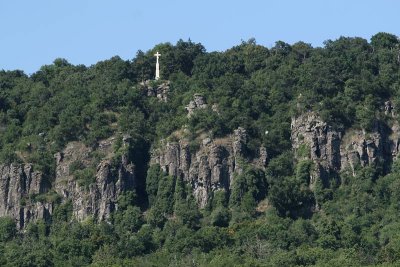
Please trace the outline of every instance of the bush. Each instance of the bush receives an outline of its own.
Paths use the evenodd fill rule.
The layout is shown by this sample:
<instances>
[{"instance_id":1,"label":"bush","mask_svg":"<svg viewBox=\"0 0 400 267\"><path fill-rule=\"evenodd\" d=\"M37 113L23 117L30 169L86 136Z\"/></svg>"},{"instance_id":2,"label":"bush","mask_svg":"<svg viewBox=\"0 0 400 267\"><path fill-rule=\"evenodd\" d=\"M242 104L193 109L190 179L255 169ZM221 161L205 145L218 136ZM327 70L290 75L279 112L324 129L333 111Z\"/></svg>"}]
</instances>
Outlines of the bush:
<instances>
[{"instance_id":1,"label":"bush","mask_svg":"<svg viewBox=\"0 0 400 267\"><path fill-rule=\"evenodd\" d=\"M8 241L12 239L16 236L17 232L16 224L15 220L9 217L1 217L0 220L0 242L4 242Z\"/></svg>"},{"instance_id":2,"label":"bush","mask_svg":"<svg viewBox=\"0 0 400 267\"><path fill-rule=\"evenodd\" d=\"M82 170L78 170L74 172L74 174L75 178L78 183L78 185L83 187L88 188L91 184L95 183L96 179L96 172L94 168L89 167Z\"/></svg>"},{"instance_id":3,"label":"bush","mask_svg":"<svg viewBox=\"0 0 400 267\"><path fill-rule=\"evenodd\" d=\"M47 203L51 203L55 204L60 203L61 199L62 199L61 197L56 191L52 190L46 193L38 194L36 194L33 195L29 198L34 202Z\"/></svg>"}]
</instances>

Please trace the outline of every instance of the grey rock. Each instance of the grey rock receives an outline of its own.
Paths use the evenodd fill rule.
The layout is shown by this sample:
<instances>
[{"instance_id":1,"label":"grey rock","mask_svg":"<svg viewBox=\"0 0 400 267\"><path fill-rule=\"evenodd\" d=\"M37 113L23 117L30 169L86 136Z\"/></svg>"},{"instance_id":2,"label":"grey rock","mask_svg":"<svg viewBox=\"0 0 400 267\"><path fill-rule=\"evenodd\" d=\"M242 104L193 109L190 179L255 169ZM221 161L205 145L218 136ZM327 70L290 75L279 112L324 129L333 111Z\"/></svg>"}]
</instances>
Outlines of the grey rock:
<instances>
[{"instance_id":1,"label":"grey rock","mask_svg":"<svg viewBox=\"0 0 400 267\"><path fill-rule=\"evenodd\" d=\"M211 143L212 142L211 138L208 137L202 140L203 147L204 146L205 146Z\"/></svg>"},{"instance_id":2,"label":"grey rock","mask_svg":"<svg viewBox=\"0 0 400 267\"><path fill-rule=\"evenodd\" d=\"M311 160L324 162L324 164L333 169L340 169L340 147L341 133L334 130L313 113L308 113L296 118L292 118L291 129L291 135L292 145L295 153L298 153L300 149L304 148L309 149L309 156Z\"/></svg>"},{"instance_id":3,"label":"grey rock","mask_svg":"<svg viewBox=\"0 0 400 267\"><path fill-rule=\"evenodd\" d=\"M392 115L390 116L395 117L395 109L391 101L389 100L384 103L384 109L385 115Z\"/></svg>"},{"instance_id":4,"label":"grey rock","mask_svg":"<svg viewBox=\"0 0 400 267\"><path fill-rule=\"evenodd\" d=\"M257 166L262 169L265 169L267 167L268 159L268 153L266 147L262 146L261 146L259 150L259 156L257 160L256 165Z\"/></svg>"},{"instance_id":5,"label":"grey rock","mask_svg":"<svg viewBox=\"0 0 400 267\"><path fill-rule=\"evenodd\" d=\"M214 103L211 108L212 110L213 111L217 113L218 115L219 113L219 109L217 104L215 103Z\"/></svg>"},{"instance_id":6,"label":"grey rock","mask_svg":"<svg viewBox=\"0 0 400 267\"><path fill-rule=\"evenodd\" d=\"M233 143L233 150L235 155L239 155L243 154L245 145L247 142L247 134L245 129L241 127L237 128L239 129L234 130Z\"/></svg>"},{"instance_id":7,"label":"grey rock","mask_svg":"<svg viewBox=\"0 0 400 267\"><path fill-rule=\"evenodd\" d=\"M45 198L37 201L34 196L50 193L59 195L62 202L71 201L74 218L81 221L91 217L98 221L108 220L112 211L117 209L117 198L125 191L134 189L136 185L135 174L135 167L130 160L128 155L124 154L116 161L111 159L113 155L113 144L116 138L112 137L100 142L97 151L104 154L105 158L98 164L93 178L95 182L86 187L79 185L75 178L70 172L71 163L78 161L86 168L93 164L91 156L92 149L79 142L70 142L62 151L55 154L56 168L54 181L51 185L40 172L34 170L32 164L20 164L0 165L0 217L7 216L14 218L21 230L29 223L41 219L49 220L54 210L54 204ZM123 136L123 145L128 147L130 136Z\"/></svg>"},{"instance_id":8,"label":"grey rock","mask_svg":"<svg viewBox=\"0 0 400 267\"><path fill-rule=\"evenodd\" d=\"M33 171L33 166L30 164L13 164L9 165L0 165L0 217L4 216L8 216L15 219L19 228L22 229L31 221L38 219L46 218L52 211L52 206L43 204L38 202L30 202L29 200L32 196L45 193L49 190L49 188L43 176L39 172Z\"/></svg>"},{"instance_id":9,"label":"grey rock","mask_svg":"<svg viewBox=\"0 0 400 267\"><path fill-rule=\"evenodd\" d=\"M156 86L155 87L151 86L151 80L146 80L148 81L143 82L140 84L145 92L147 96L152 97L157 97L160 101L165 102L169 101L168 100L168 96L170 89L170 83L171 82L167 81Z\"/></svg>"},{"instance_id":10,"label":"grey rock","mask_svg":"<svg viewBox=\"0 0 400 267\"><path fill-rule=\"evenodd\" d=\"M201 147L195 152L190 152L189 147L189 141L183 138L177 142L173 142L161 143L161 147L152 151L151 164L159 164L162 170L170 175L181 177L192 187L194 196L201 208L205 207L213 192L220 190L230 191L235 175L240 173L242 169L240 162L245 158L244 152L246 147L247 137L246 130L242 128L238 128L233 134L224 138L216 139L205 138ZM261 159L260 162L266 163L266 159ZM262 152L266 156L266 151ZM255 162L260 161L256 158Z\"/></svg>"},{"instance_id":11,"label":"grey rock","mask_svg":"<svg viewBox=\"0 0 400 267\"><path fill-rule=\"evenodd\" d=\"M62 152L64 156L58 163L56 167L56 176L54 186L56 192L63 196L64 200L71 200L73 205L73 211L74 217L78 220L83 220L91 216L98 221L107 220L110 216L111 212L117 209L117 200L119 195L127 190L132 190L135 186L135 167L130 161L127 155L123 154L115 167L113 161L106 156L97 166L95 174L95 182L87 188L80 186L69 170L70 164L76 161L80 161L85 167L89 167L92 163L90 156L92 149L78 142L70 142ZM106 155L112 155L113 144L116 139L114 136L99 143L99 150ZM128 145L129 136L123 136L123 146Z\"/></svg>"},{"instance_id":12,"label":"grey rock","mask_svg":"<svg viewBox=\"0 0 400 267\"><path fill-rule=\"evenodd\" d=\"M328 184L327 178L331 173L338 172L348 169L355 175L357 166L365 166L372 165L381 160L387 168L389 163L396 158L399 153L400 127L396 121L390 130L385 126L377 123L372 131L368 133L362 130L350 129L343 133L335 130L324 122L314 112L309 112L292 119L291 130L291 139L293 149L299 161L304 155L298 155L300 150L308 149L308 153L305 157L313 161L315 164L314 182L319 178Z\"/></svg>"},{"instance_id":13,"label":"grey rock","mask_svg":"<svg viewBox=\"0 0 400 267\"><path fill-rule=\"evenodd\" d=\"M193 98L185 108L186 109L188 113L188 117L191 117L194 113L196 110L203 109L207 108L208 105L207 104L204 96L200 95L202 94L194 94Z\"/></svg>"}]
</instances>

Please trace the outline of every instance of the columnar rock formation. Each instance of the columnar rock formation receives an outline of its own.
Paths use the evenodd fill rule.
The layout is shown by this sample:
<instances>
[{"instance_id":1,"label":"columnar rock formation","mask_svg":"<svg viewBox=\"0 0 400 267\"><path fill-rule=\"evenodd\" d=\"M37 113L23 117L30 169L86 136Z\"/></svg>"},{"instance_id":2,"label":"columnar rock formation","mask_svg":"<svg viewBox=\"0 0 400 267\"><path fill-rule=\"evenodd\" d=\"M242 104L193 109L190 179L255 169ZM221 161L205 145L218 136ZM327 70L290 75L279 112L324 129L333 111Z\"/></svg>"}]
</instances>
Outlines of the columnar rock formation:
<instances>
[{"instance_id":1,"label":"columnar rock formation","mask_svg":"<svg viewBox=\"0 0 400 267\"><path fill-rule=\"evenodd\" d=\"M330 172L337 171L341 168L340 151L341 133L334 130L324 122L319 119L315 114L309 113L292 119L291 128L291 134L292 146L296 154L297 158L310 158L315 164L315 172L312 176L310 181L311 187L313 187L317 178L321 178L324 184L326 183Z\"/></svg>"},{"instance_id":2,"label":"columnar rock formation","mask_svg":"<svg viewBox=\"0 0 400 267\"><path fill-rule=\"evenodd\" d=\"M307 113L292 119L291 132L292 146L299 160L303 157L310 159L315 163L315 174L311 183L311 187L317 178L321 178L325 184L328 182L329 173L342 171L349 168L355 176L356 168L374 164L380 161L384 163L385 167L394 159L398 156L400 131L397 122L390 128L381 123L376 123L373 131L369 133L361 130L349 129L344 133L335 130L324 122L314 113Z\"/></svg>"},{"instance_id":3,"label":"columnar rock formation","mask_svg":"<svg viewBox=\"0 0 400 267\"><path fill-rule=\"evenodd\" d=\"M115 210L118 196L124 191L133 189L135 184L135 176L133 164L129 162L126 155L122 155L117 164L113 163L112 157L114 156L112 151L115 138L111 138L100 142L98 153L102 153L107 156L99 162L96 168L94 182L87 187L79 185L79 183L71 172L70 167L72 163L78 161L82 163L85 167L89 167L93 162L90 156L91 149L78 142L73 142L67 145L63 152L56 155L57 160L56 175L54 186L55 190L65 199L71 200L73 205L73 214L79 221L91 216L99 220L105 220L109 218L111 212ZM128 138L124 137L126 147Z\"/></svg>"},{"instance_id":4,"label":"columnar rock formation","mask_svg":"<svg viewBox=\"0 0 400 267\"><path fill-rule=\"evenodd\" d=\"M53 206L52 203L31 202L27 201L30 197L47 192L49 188L41 173L33 171L33 167L32 164L27 164L23 165L19 164L12 164L10 165L0 165L0 216L9 216L15 218L21 228L28 222L32 220L43 219L48 219L53 210Z\"/></svg>"},{"instance_id":5,"label":"columnar rock formation","mask_svg":"<svg viewBox=\"0 0 400 267\"><path fill-rule=\"evenodd\" d=\"M16 219L20 228L24 228L29 222L41 219L49 219L55 208L55 201L67 202L71 200L73 216L80 221L92 217L99 221L108 219L112 211L117 209L117 199L125 191L134 189L136 185L135 167L127 153L116 156L113 148L116 136L100 142L95 150L86 146L80 142L71 142L60 152L55 154L56 164L55 176L49 178L36 171L32 164L20 164L0 165L0 216L10 216ZM317 114L309 112L291 120L291 141L297 160L310 160L314 163L310 184L312 190L319 178L327 187L331 177L343 170L349 170L355 175L358 168L383 162L384 167L388 167L390 162L396 159L399 153L400 128L397 122L390 127L382 123L376 123L373 132L367 133L361 130L351 129L341 132L336 130L320 119ZM191 141L181 137L174 142L162 141L158 149L153 149L150 164L159 164L163 171L173 176L180 177L190 185L200 207L205 207L213 192L219 190L231 191L235 175L242 173L243 162L247 162L258 168L266 168L268 160L267 148L259 147L257 157L251 159L247 150L248 136L246 130L240 127L230 135L223 138L214 139L203 134L198 140ZM93 172L93 179L82 185L72 169L78 162L81 170L91 168ZM196 108L208 105L198 94L193 101ZM123 136L122 147L128 150L130 136ZM101 158L96 161L95 153Z\"/></svg>"},{"instance_id":6,"label":"columnar rock formation","mask_svg":"<svg viewBox=\"0 0 400 267\"><path fill-rule=\"evenodd\" d=\"M54 209L54 198L63 202L71 201L74 218L81 220L91 217L100 221L108 219L111 212L117 208L117 199L122 192L133 189L135 185L135 177L134 166L126 155L122 155L117 161L112 160L113 155L112 149L115 137L100 142L97 152L107 156L98 163L93 176L94 182L87 187L81 185L70 171L73 162L79 162L83 168L88 168L95 162L91 155L94 151L79 142L70 142L63 151L56 154L56 174L52 185L40 172L34 171L32 164L22 164L0 165L0 216L10 216L17 220L18 226L22 229L31 221L41 219L48 220ZM129 137L124 137L124 146L128 145Z\"/></svg>"},{"instance_id":7,"label":"columnar rock formation","mask_svg":"<svg viewBox=\"0 0 400 267\"><path fill-rule=\"evenodd\" d=\"M172 176L180 177L192 186L195 197L198 202L200 207L204 207L207 203L213 191L220 190L230 191L235 174L240 174L242 170L241 161L246 157L245 150L248 137L245 129L239 127L233 134L225 138L212 140L209 138L204 138L201 143L200 148L196 151L190 151L190 145L188 140L182 139L176 142L167 142L158 149L153 151L151 164L159 164L163 170ZM260 150L261 157L254 161L259 164L259 167L265 167L267 153L265 147Z\"/></svg>"}]
</instances>

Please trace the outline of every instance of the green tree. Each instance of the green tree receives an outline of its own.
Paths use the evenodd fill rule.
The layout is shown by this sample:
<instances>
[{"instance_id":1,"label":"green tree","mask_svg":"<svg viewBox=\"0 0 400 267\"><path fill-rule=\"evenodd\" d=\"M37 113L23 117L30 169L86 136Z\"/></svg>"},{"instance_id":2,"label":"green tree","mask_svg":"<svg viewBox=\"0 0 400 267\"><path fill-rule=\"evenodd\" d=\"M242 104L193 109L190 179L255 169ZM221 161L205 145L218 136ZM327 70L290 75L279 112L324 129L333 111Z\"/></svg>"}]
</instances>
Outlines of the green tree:
<instances>
[{"instance_id":1,"label":"green tree","mask_svg":"<svg viewBox=\"0 0 400 267\"><path fill-rule=\"evenodd\" d=\"M0 220L0 242L3 242L8 241L12 239L16 236L17 232L15 220L9 217L1 217Z\"/></svg>"},{"instance_id":2,"label":"green tree","mask_svg":"<svg viewBox=\"0 0 400 267\"><path fill-rule=\"evenodd\" d=\"M159 182L162 178L164 176L161 169L159 165L152 165L148 170L146 180L146 191L148 196L149 202L149 206L151 206L155 203L157 195L159 184Z\"/></svg>"},{"instance_id":3,"label":"green tree","mask_svg":"<svg viewBox=\"0 0 400 267\"><path fill-rule=\"evenodd\" d=\"M371 44L374 48L381 49L391 49L395 47L399 42L399 41L398 37L392 34L388 33L381 32L376 34L371 37Z\"/></svg>"}]
</instances>

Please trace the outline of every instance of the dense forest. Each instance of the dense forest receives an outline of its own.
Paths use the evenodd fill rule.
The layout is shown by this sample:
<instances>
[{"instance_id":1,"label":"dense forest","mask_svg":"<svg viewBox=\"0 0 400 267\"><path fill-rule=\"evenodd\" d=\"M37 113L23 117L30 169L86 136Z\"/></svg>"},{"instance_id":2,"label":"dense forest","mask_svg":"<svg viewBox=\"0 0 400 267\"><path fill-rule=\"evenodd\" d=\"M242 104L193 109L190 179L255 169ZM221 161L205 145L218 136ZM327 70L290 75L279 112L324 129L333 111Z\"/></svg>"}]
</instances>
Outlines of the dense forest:
<instances>
[{"instance_id":1,"label":"dense forest","mask_svg":"<svg viewBox=\"0 0 400 267\"><path fill-rule=\"evenodd\" d=\"M306 113L315 113L334 130L341 133L359 130L369 134L379 125L389 128L398 123L398 115L389 116L385 112L385 103L391 101L391 114L397 114L400 106L400 42L397 36L380 32L370 39L342 37L324 42L324 47L315 47L303 42L288 44L280 40L270 49L251 39L223 52L209 52L199 43L180 40L175 44L163 43L146 52L138 51L133 60L123 60L117 56L91 66L73 65L64 59L58 59L29 76L22 71L0 71L0 166L30 163L52 183L56 172L54 154L62 150L69 142L78 141L96 149L102 139L127 134L131 137L129 150L138 171L138 185L135 190L124 192L118 199L118 207L107 221L97 221L94 217L79 222L72 214L70 202L62 200L52 191L37 197L56 203L51 219L34 221L22 229L18 229L15 220L9 217L0 217L0 266L365 266L394 266L400 264L400 162L383 158L367 166L357 166L355 174L345 170L334 174L330 184L317 190L309 187L312 160L302 161L292 148L291 133L291 119ZM177 177L171 177L157 165L149 165L150 151L180 129L187 129L192 151L198 149L197 138L204 131L214 138L223 138L239 127L246 129L248 136L247 153L252 156L262 145L268 152L268 163L264 169L255 168L250 162L243 162L243 171L236 176L229 192L216 192L204 208L198 206L189 186ZM154 87L169 81L168 101L161 101L144 93L143 85L147 80ZM200 94L219 110L214 113L210 106L189 116L185 108L196 93ZM74 166L84 186L93 182L92 170ZM161 80L155 82L155 51L160 51ZM116 154L122 150L121 145L115 145Z\"/></svg>"}]
</instances>

